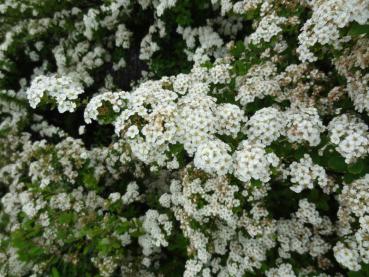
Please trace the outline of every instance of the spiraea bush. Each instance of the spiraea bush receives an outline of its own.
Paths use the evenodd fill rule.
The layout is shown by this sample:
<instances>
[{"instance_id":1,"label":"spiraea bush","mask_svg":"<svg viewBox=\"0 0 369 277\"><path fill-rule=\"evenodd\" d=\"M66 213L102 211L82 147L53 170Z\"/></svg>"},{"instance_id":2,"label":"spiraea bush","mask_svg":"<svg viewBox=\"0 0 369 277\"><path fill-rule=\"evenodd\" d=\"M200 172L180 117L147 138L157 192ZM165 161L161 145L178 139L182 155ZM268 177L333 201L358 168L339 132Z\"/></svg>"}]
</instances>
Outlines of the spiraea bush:
<instances>
[{"instance_id":1,"label":"spiraea bush","mask_svg":"<svg viewBox=\"0 0 369 277\"><path fill-rule=\"evenodd\" d=\"M369 276L369 0L77 0L0 0L0 276L67 276L250 277L254 276L285 277Z\"/></svg>"}]
</instances>

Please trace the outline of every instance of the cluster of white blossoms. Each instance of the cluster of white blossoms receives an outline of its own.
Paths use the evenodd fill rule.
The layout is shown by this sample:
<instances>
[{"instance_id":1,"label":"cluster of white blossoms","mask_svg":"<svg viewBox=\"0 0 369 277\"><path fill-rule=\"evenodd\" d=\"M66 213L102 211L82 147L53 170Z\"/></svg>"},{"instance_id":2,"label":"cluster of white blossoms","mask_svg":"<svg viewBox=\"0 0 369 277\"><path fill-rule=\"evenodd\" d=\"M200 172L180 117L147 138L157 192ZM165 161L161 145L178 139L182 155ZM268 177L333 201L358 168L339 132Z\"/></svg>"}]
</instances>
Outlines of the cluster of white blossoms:
<instances>
[{"instance_id":1,"label":"cluster of white blossoms","mask_svg":"<svg viewBox=\"0 0 369 277\"><path fill-rule=\"evenodd\" d=\"M261 65L256 65L249 70L246 76L245 76L239 80L239 87L237 98L235 99L240 101L241 105L245 106L249 103L255 102L256 97L260 99L268 95L276 96L280 92L280 88L277 79L273 78L276 73L276 66L272 63L269 62Z\"/></svg>"},{"instance_id":2,"label":"cluster of white blossoms","mask_svg":"<svg viewBox=\"0 0 369 277\"><path fill-rule=\"evenodd\" d=\"M125 49L130 47L130 39L132 35L132 32L128 31L128 30L124 24L119 24L117 30L115 34L115 44L117 47L121 47Z\"/></svg>"},{"instance_id":3,"label":"cluster of white blossoms","mask_svg":"<svg viewBox=\"0 0 369 277\"><path fill-rule=\"evenodd\" d=\"M342 48L341 44L347 40L350 40L350 37L340 37L340 29L348 26L350 22L356 22L360 24L365 24L369 18L369 1L365 0L352 0L348 1L342 0L331 0L327 1L311 1L310 5L313 11L312 16L304 25L298 38L301 45L297 48L301 61L308 61L312 62L317 60L317 58L311 50L315 44L326 45L329 47Z\"/></svg>"},{"instance_id":4,"label":"cluster of white blossoms","mask_svg":"<svg viewBox=\"0 0 369 277\"><path fill-rule=\"evenodd\" d=\"M238 106L229 104L217 105L216 98L207 95L212 84L224 84L230 81L229 65L224 65L220 63L209 70L196 66L189 75L180 74L177 78L163 78L157 81L150 81L143 83L132 93L106 93L92 98L85 111L85 123L90 123L92 119L98 119L104 116L103 102L109 102L112 106L113 112L118 115L114 122L116 134L127 138L133 153L138 159L146 163L154 161L161 165L169 161L166 153L170 150L169 144L183 143L185 150L192 156L200 145L214 139L214 134L224 134L236 136L241 128L241 123L247 120ZM218 165L209 171L214 172L223 165ZM217 162L213 160L214 166Z\"/></svg>"},{"instance_id":5,"label":"cluster of white blossoms","mask_svg":"<svg viewBox=\"0 0 369 277\"><path fill-rule=\"evenodd\" d=\"M357 250L356 251L357 245L354 241L345 241L345 244L341 242L338 242L334 248L334 254L336 259L342 264L346 267L350 269L350 270L357 271L361 268L360 264L357 262L360 260L360 256Z\"/></svg>"},{"instance_id":6,"label":"cluster of white blossoms","mask_svg":"<svg viewBox=\"0 0 369 277\"><path fill-rule=\"evenodd\" d=\"M276 277L315 276L319 277L365 275L369 265L369 134L368 120L369 102L369 0L314 0L310 1L214 0L190 1L164 0L54 1L33 1L3 0L0 8L0 276L141 276L230 277L259 276ZM60 114L46 110L57 108Z\"/></svg>"},{"instance_id":7,"label":"cluster of white blossoms","mask_svg":"<svg viewBox=\"0 0 369 277\"><path fill-rule=\"evenodd\" d=\"M368 203L369 197L369 174L366 175L350 184L345 184L339 199L340 206L338 212L339 224L338 226L339 230L346 238L338 242L333 248L335 257L340 263L351 270L356 271L360 270L362 262L366 264L369 263L369 246L367 238L369 235L368 221L369 215L369 207ZM360 224L358 230L352 225L356 222Z\"/></svg>"},{"instance_id":8,"label":"cluster of white blossoms","mask_svg":"<svg viewBox=\"0 0 369 277\"><path fill-rule=\"evenodd\" d=\"M77 108L76 101L80 94L84 93L83 87L75 81L70 77L66 76L59 76L55 75L47 76L42 76L42 75L33 79L30 87L26 90L27 97L32 108L36 108L43 98L49 98L53 100L56 104L60 113L63 113L67 111L72 112Z\"/></svg>"},{"instance_id":9,"label":"cluster of white blossoms","mask_svg":"<svg viewBox=\"0 0 369 277\"><path fill-rule=\"evenodd\" d=\"M158 247L163 246L168 246L168 242L166 239L167 236L169 236L172 230L172 223L166 214L159 214L159 212L155 210L148 210L145 215L143 222L143 227L146 233L145 235L139 238L139 244L142 246L144 255L147 256L151 255Z\"/></svg>"},{"instance_id":10,"label":"cluster of white blossoms","mask_svg":"<svg viewBox=\"0 0 369 277\"><path fill-rule=\"evenodd\" d=\"M228 103L219 105L217 109L216 120L218 123L217 129L217 133L221 135L225 135L229 136L236 137L240 131L242 123L246 122L247 118L242 110L236 105Z\"/></svg>"},{"instance_id":11,"label":"cluster of white blossoms","mask_svg":"<svg viewBox=\"0 0 369 277\"><path fill-rule=\"evenodd\" d=\"M116 72L122 73L126 68L139 71L133 74L143 75L147 73L145 66L136 66L137 59L151 64L154 54L160 51L166 51L162 48L167 42L168 38L173 39L173 31L182 34L175 38L176 42L186 41L186 45L181 46L190 60L201 62L216 57L221 57L226 52L223 37L236 37L242 30L243 19L225 16L219 17L216 13L202 23L200 27L184 26L180 23L180 18L186 18L189 14L177 15L179 19L175 24L165 16L165 12L175 9L179 5L183 5L175 0L152 1L148 0L137 1L127 0L116 0L88 5L81 2L63 3L54 7L46 1L38 5L32 2L26 3L20 1L6 0L1 6L0 13L5 15L14 10L20 10L19 16L30 17L25 21L21 21L8 25L6 16L2 21L4 32L4 38L0 43L0 56L5 62L1 64L0 77L14 67L15 63L8 55L12 53L12 49L20 44L27 45L23 54L27 59L40 63L33 67L34 73L46 71L56 62L56 72L63 76L73 74L86 86L95 85L106 90L106 85L102 84L101 80L111 79L113 88L120 81ZM203 6L209 10L218 10L219 6L214 1ZM194 5L202 6L202 3ZM138 51L135 49L139 44Z\"/></svg>"},{"instance_id":12,"label":"cluster of white blossoms","mask_svg":"<svg viewBox=\"0 0 369 277\"><path fill-rule=\"evenodd\" d=\"M330 139L333 144L337 145L336 149L345 159L346 163L350 163L354 162L359 158L368 154L369 152L369 138L368 125L358 118L353 115L345 114L336 117L331 120L327 127L330 135Z\"/></svg>"},{"instance_id":13,"label":"cluster of white blossoms","mask_svg":"<svg viewBox=\"0 0 369 277\"><path fill-rule=\"evenodd\" d=\"M107 111L105 113L108 113L110 108L116 113L119 113L124 105L125 102L127 98L127 93L123 92L119 92L115 93L111 92L106 92L93 97L91 100L87 105L84 112L84 119L86 123L91 123L93 119L94 120L98 120L99 110L100 109L100 113L104 113L105 112L101 112L101 109L106 109ZM105 104L108 104L112 106L110 107L105 107L104 103Z\"/></svg>"},{"instance_id":14,"label":"cluster of white blossoms","mask_svg":"<svg viewBox=\"0 0 369 277\"><path fill-rule=\"evenodd\" d=\"M319 116L318 112L316 108L293 108L286 112L287 116L287 137L290 142L302 142L307 141L310 146L317 146L320 142L320 133L326 130Z\"/></svg>"},{"instance_id":15,"label":"cluster of white blossoms","mask_svg":"<svg viewBox=\"0 0 369 277\"><path fill-rule=\"evenodd\" d=\"M177 106L179 108L176 116L177 128L177 137L179 142L184 144L185 149L190 153L194 153L199 145L208 140L216 131L217 122L215 121L216 117L216 99L205 94L199 94L190 90L189 94L179 100Z\"/></svg>"},{"instance_id":16,"label":"cluster of white blossoms","mask_svg":"<svg viewBox=\"0 0 369 277\"><path fill-rule=\"evenodd\" d=\"M290 277L294 277L296 276L294 272L291 264L287 264L285 263L280 265L276 268L273 268L267 271L266 274L267 277L283 277L281 276Z\"/></svg>"},{"instance_id":17,"label":"cluster of white blossoms","mask_svg":"<svg viewBox=\"0 0 369 277\"><path fill-rule=\"evenodd\" d=\"M0 124L0 130L6 130L18 124L27 117L27 113L25 107L19 104L21 103L12 102L10 103L6 101L6 98L10 97L14 97L16 99L22 99L12 90L7 90L1 91L0 89L0 112L3 116L3 118Z\"/></svg>"},{"instance_id":18,"label":"cluster of white blossoms","mask_svg":"<svg viewBox=\"0 0 369 277\"><path fill-rule=\"evenodd\" d=\"M238 149L234 154L234 159L235 163L234 168L234 175L240 180L244 182L248 182L252 179L259 180L266 183L270 180L271 171L272 167L277 167L279 163L279 158L273 153L267 153L264 148L262 144L255 143L251 143L246 140L241 143Z\"/></svg>"},{"instance_id":19,"label":"cluster of white blossoms","mask_svg":"<svg viewBox=\"0 0 369 277\"><path fill-rule=\"evenodd\" d=\"M286 119L284 113L273 107L269 107L258 110L249 120L245 126L248 129L244 130L248 137L248 140L253 141L259 142L265 145L270 145L274 141L278 139L281 135L285 135Z\"/></svg>"},{"instance_id":20,"label":"cluster of white blossoms","mask_svg":"<svg viewBox=\"0 0 369 277\"><path fill-rule=\"evenodd\" d=\"M231 225L235 224L235 217L232 212L232 209L239 206L240 202L234 198L234 194L238 191L238 187L230 184L229 180L225 176L209 179L204 183L199 179L191 180L187 178L184 178L182 185L177 182L172 182L170 189L172 193L168 195L171 203L175 209L179 217L183 212L188 216L192 217L199 222L204 223L208 223L211 218L216 217L222 219L226 222ZM165 201L163 198L161 202Z\"/></svg>"},{"instance_id":21,"label":"cluster of white blossoms","mask_svg":"<svg viewBox=\"0 0 369 277\"><path fill-rule=\"evenodd\" d=\"M308 223L314 226L318 226L322 223L322 219L319 214L319 213L316 209L315 205L307 200L303 199L299 201L299 208L296 212L296 216L298 220L305 224Z\"/></svg>"},{"instance_id":22,"label":"cluster of white blossoms","mask_svg":"<svg viewBox=\"0 0 369 277\"><path fill-rule=\"evenodd\" d=\"M268 213L263 207L253 208L251 219L245 213L241 218L232 211L242 204L235 197L239 188L226 177L211 178L204 182L200 178L192 179L200 172L191 167L187 167L182 181L172 181L170 188L170 194L163 194L160 202L167 207L171 206L177 219L181 224L181 228L190 242L190 248L193 258L187 261L184 276L197 276L201 274L212 277L211 272L220 276L242 276L249 270L261 267L261 261L265 260L267 250L274 246L271 236L274 231L273 222L266 218ZM196 229L195 221L202 226L213 226L213 231L209 233L204 228ZM241 229L248 228L253 237L243 236ZM227 256L227 263L223 265L217 255Z\"/></svg>"},{"instance_id":23,"label":"cluster of white blossoms","mask_svg":"<svg viewBox=\"0 0 369 277\"><path fill-rule=\"evenodd\" d=\"M368 44L368 38L364 37L362 39L354 41L351 49L344 49L342 55L337 57L334 61L334 64L339 73L347 79L347 84L345 88L349 96L352 101L356 111L361 112L369 112L369 98L368 81L369 76L365 70L369 64L367 57L369 55Z\"/></svg>"},{"instance_id":24,"label":"cluster of white blossoms","mask_svg":"<svg viewBox=\"0 0 369 277\"><path fill-rule=\"evenodd\" d=\"M357 111L361 112L366 111L368 114L369 110L369 88L368 90L369 82L369 74L367 74L363 76L360 75L362 74L355 74L355 76L350 78L348 78L347 89L348 94L352 100L355 107Z\"/></svg>"},{"instance_id":25,"label":"cluster of white blossoms","mask_svg":"<svg viewBox=\"0 0 369 277\"><path fill-rule=\"evenodd\" d=\"M319 186L324 189L328 182L326 173L323 167L318 165L314 164L311 158L308 154L305 154L303 158L302 158L297 162L295 161L291 163L285 173L286 175L290 177L290 180L294 185L290 187L294 192L299 193L305 189L313 189L315 182Z\"/></svg>"},{"instance_id":26,"label":"cluster of white blossoms","mask_svg":"<svg viewBox=\"0 0 369 277\"><path fill-rule=\"evenodd\" d=\"M177 0L160 0L156 6L155 8L156 10L157 15L160 16L164 13L165 9L167 9L176 5Z\"/></svg>"},{"instance_id":27,"label":"cluster of white blossoms","mask_svg":"<svg viewBox=\"0 0 369 277\"><path fill-rule=\"evenodd\" d=\"M194 164L197 168L201 169L210 174L224 175L232 170L232 157L230 154L231 149L229 145L225 143L220 140L210 140L199 145L196 152L194 156Z\"/></svg>"},{"instance_id":28,"label":"cluster of white blossoms","mask_svg":"<svg viewBox=\"0 0 369 277\"><path fill-rule=\"evenodd\" d=\"M279 26L283 24L288 20L284 17L280 17L273 14L269 14L262 18L257 27L255 31L249 36L251 37L246 38L249 42L256 45L261 43L262 42L270 42L272 38L276 36L281 32L282 32L282 28Z\"/></svg>"},{"instance_id":29,"label":"cluster of white blossoms","mask_svg":"<svg viewBox=\"0 0 369 277\"><path fill-rule=\"evenodd\" d=\"M296 64L289 64L281 73L276 76L276 78L281 89L281 93L276 96L280 101L287 100L291 101L291 106L304 107L309 107L314 106L319 109L319 113L326 110L326 105L324 108L320 108L321 105L334 104L331 98L326 99L322 97L323 89L322 85L329 80L328 76L324 72L313 67L307 63L300 63Z\"/></svg>"},{"instance_id":30,"label":"cluster of white blossoms","mask_svg":"<svg viewBox=\"0 0 369 277\"><path fill-rule=\"evenodd\" d=\"M159 20L154 23L154 24L150 26L148 33L146 35L142 40L140 46L140 53L139 58L142 60L150 60L151 58L160 48L158 44L154 39L155 34L160 36L158 37L164 37L166 33L166 30L164 25L162 21L159 18Z\"/></svg>"},{"instance_id":31,"label":"cluster of white blossoms","mask_svg":"<svg viewBox=\"0 0 369 277\"><path fill-rule=\"evenodd\" d=\"M140 194L138 190L139 188L136 182L130 182L127 186L127 187L126 191L124 195L122 195L118 192L111 193L109 196L109 199L113 202L111 203L115 203L121 200L124 205L128 205L139 200L140 200Z\"/></svg>"},{"instance_id":32,"label":"cluster of white blossoms","mask_svg":"<svg viewBox=\"0 0 369 277\"><path fill-rule=\"evenodd\" d=\"M301 255L308 252L312 257L317 259L326 253L331 249L331 245L325 241L324 236L328 236L332 234L334 229L330 219L326 217L321 217L316 210L314 205L305 200L301 200L299 203L300 208L296 213L292 215L292 219L284 219L277 222L277 240L279 241L280 245L278 252L281 257L286 259L291 258L291 252L295 252Z\"/></svg>"},{"instance_id":33,"label":"cluster of white blossoms","mask_svg":"<svg viewBox=\"0 0 369 277\"><path fill-rule=\"evenodd\" d=\"M355 181L351 184L346 184L343 188L342 194L340 196L340 202L342 205L342 209L345 210L359 218L369 214L369 207L367 201L369 196L368 189L368 184L369 176L368 174L363 177Z\"/></svg>"},{"instance_id":34,"label":"cluster of white blossoms","mask_svg":"<svg viewBox=\"0 0 369 277\"><path fill-rule=\"evenodd\" d=\"M210 56L219 57L220 52L224 52L224 43L222 39L217 32L215 32L212 26L203 26L195 28L188 27L184 28L180 25L177 29L177 33L181 34L186 43L187 49L186 53L187 55L187 59L196 63L200 64L210 60ZM200 46L196 48L197 40Z\"/></svg>"}]
</instances>

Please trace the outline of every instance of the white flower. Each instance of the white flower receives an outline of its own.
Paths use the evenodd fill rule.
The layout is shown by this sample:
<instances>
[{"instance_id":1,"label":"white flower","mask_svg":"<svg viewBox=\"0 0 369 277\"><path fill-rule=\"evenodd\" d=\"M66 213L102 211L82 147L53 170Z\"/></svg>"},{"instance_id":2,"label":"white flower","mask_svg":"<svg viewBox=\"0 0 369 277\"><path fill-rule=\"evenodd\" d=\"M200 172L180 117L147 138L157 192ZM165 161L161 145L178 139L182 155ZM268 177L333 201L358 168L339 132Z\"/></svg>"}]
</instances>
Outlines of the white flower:
<instances>
[{"instance_id":1,"label":"white flower","mask_svg":"<svg viewBox=\"0 0 369 277\"><path fill-rule=\"evenodd\" d=\"M199 145L195 154L194 159L194 164L197 168L201 169L210 174L213 174L221 176L226 174L231 171L232 163L232 158L229 153L231 149L230 149L229 145L226 144L220 140L215 139L213 140L207 141Z\"/></svg>"},{"instance_id":2,"label":"white flower","mask_svg":"<svg viewBox=\"0 0 369 277\"><path fill-rule=\"evenodd\" d=\"M247 118L242 111L237 105L226 103L227 104L222 104L217 107L216 118L217 124L216 129L217 127L217 133L222 135L226 135L236 137L239 132L241 128L241 124L247 120Z\"/></svg>"},{"instance_id":3,"label":"white flower","mask_svg":"<svg viewBox=\"0 0 369 277\"><path fill-rule=\"evenodd\" d=\"M241 81L236 98L237 101L238 99L243 107L250 103L254 102L255 98L261 99L268 95L274 96L279 94L281 90L279 84L275 78L276 70L276 66L270 62L266 62L268 63L253 66L248 72L243 81Z\"/></svg>"},{"instance_id":4,"label":"white flower","mask_svg":"<svg viewBox=\"0 0 369 277\"><path fill-rule=\"evenodd\" d=\"M275 108L270 107L258 110L249 120L246 125L245 135L246 133L249 140L259 142L267 146L277 139L285 133L286 120L284 114Z\"/></svg>"},{"instance_id":5,"label":"white flower","mask_svg":"<svg viewBox=\"0 0 369 277\"><path fill-rule=\"evenodd\" d=\"M121 196L119 192L114 192L116 193L112 193L109 195L109 199L113 202L111 203L117 202L120 198Z\"/></svg>"},{"instance_id":6,"label":"white flower","mask_svg":"<svg viewBox=\"0 0 369 277\"><path fill-rule=\"evenodd\" d=\"M320 142L320 133L326 130L322 123L316 108L309 108L301 107L299 108L292 108L285 113L287 117L287 137L290 142L302 142L307 141L310 146L317 146Z\"/></svg>"},{"instance_id":7,"label":"white flower","mask_svg":"<svg viewBox=\"0 0 369 277\"><path fill-rule=\"evenodd\" d=\"M248 141L244 141L239 145L239 150L235 152L233 157L234 163L234 175L243 182L247 182L251 180L251 178L264 182L268 182L270 179L270 173L271 167L275 167L278 165L279 161L278 157L273 153L266 153L263 145L256 143L251 143Z\"/></svg>"},{"instance_id":8,"label":"white flower","mask_svg":"<svg viewBox=\"0 0 369 277\"><path fill-rule=\"evenodd\" d=\"M313 189L315 181L322 189L327 185L328 181L327 175L324 168L318 165L314 164L311 158L308 154L305 154L303 158L301 158L297 163L296 161L292 162L286 172L291 178L290 180L294 185L289 188L298 194L305 189Z\"/></svg>"},{"instance_id":9,"label":"white flower","mask_svg":"<svg viewBox=\"0 0 369 277\"><path fill-rule=\"evenodd\" d=\"M350 270L355 271L357 271L361 269L360 260L360 256L356 248L356 244L352 241L348 241L346 245L341 242L339 242L334 246L333 250L334 256L339 263L346 267Z\"/></svg>"},{"instance_id":10,"label":"white flower","mask_svg":"<svg viewBox=\"0 0 369 277\"><path fill-rule=\"evenodd\" d=\"M130 126L127 130L125 134L125 136L131 139L135 137L139 134L139 130L137 126L135 125L131 125L133 126Z\"/></svg>"},{"instance_id":11,"label":"white flower","mask_svg":"<svg viewBox=\"0 0 369 277\"><path fill-rule=\"evenodd\" d=\"M362 121L358 118L347 114L343 114L332 119L328 125L328 129L330 136L331 142L337 145L336 149L345 159L346 163L350 163L355 162L355 160L365 155L369 152L369 137L368 126Z\"/></svg>"},{"instance_id":12,"label":"white flower","mask_svg":"<svg viewBox=\"0 0 369 277\"><path fill-rule=\"evenodd\" d=\"M42 98L47 96L53 98L58 106L58 112L63 113L66 111L73 112L77 106L75 102L78 98L78 96L84 92L82 87L76 82L71 78L67 76L63 76L59 77L55 75L47 76L43 76L41 75L32 80L31 85L26 92L29 101L32 108L36 108L40 102Z\"/></svg>"},{"instance_id":13,"label":"white flower","mask_svg":"<svg viewBox=\"0 0 369 277\"><path fill-rule=\"evenodd\" d=\"M276 268L272 268L266 272L266 276L269 277L296 277L296 276L292 268L292 266L291 264L283 263Z\"/></svg>"}]
</instances>

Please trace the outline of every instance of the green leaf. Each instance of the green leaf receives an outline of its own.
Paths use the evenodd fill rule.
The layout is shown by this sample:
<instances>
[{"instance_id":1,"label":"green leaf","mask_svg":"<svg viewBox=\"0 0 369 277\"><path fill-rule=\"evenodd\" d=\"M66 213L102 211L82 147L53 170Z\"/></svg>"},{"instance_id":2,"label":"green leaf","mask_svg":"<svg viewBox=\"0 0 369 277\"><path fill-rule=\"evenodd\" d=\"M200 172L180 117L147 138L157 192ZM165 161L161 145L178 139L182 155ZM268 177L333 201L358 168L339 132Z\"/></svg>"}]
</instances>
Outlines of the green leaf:
<instances>
[{"instance_id":1,"label":"green leaf","mask_svg":"<svg viewBox=\"0 0 369 277\"><path fill-rule=\"evenodd\" d=\"M231 54L235 57L237 58L241 57L242 54L245 50L245 45L243 41L237 41L233 48L231 50Z\"/></svg>"},{"instance_id":2,"label":"green leaf","mask_svg":"<svg viewBox=\"0 0 369 277\"><path fill-rule=\"evenodd\" d=\"M60 275L58 271L54 266L52 269L52 277L60 277Z\"/></svg>"},{"instance_id":3,"label":"green leaf","mask_svg":"<svg viewBox=\"0 0 369 277\"><path fill-rule=\"evenodd\" d=\"M30 257L35 258L43 254L44 253L43 248L37 246L33 246L29 251L28 254Z\"/></svg>"},{"instance_id":4,"label":"green leaf","mask_svg":"<svg viewBox=\"0 0 369 277\"><path fill-rule=\"evenodd\" d=\"M320 195L318 194L320 194L318 190L316 188L312 188L314 189L310 190L308 197L309 201L314 202L318 201Z\"/></svg>"},{"instance_id":5,"label":"green leaf","mask_svg":"<svg viewBox=\"0 0 369 277\"><path fill-rule=\"evenodd\" d=\"M177 160L181 167L182 166L183 166L185 162L185 152L183 144L178 143L169 146L170 152L172 156L177 158Z\"/></svg>"},{"instance_id":6,"label":"green leaf","mask_svg":"<svg viewBox=\"0 0 369 277\"><path fill-rule=\"evenodd\" d=\"M246 74L249 69L250 66L245 62L241 60L236 60L238 61L235 61L233 65L233 69L238 75L242 75Z\"/></svg>"},{"instance_id":7,"label":"green leaf","mask_svg":"<svg viewBox=\"0 0 369 277\"><path fill-rule=\"evenodd\" d=\"M59 223L62 224L68 224L72 222L74 218L74 214L69 212L63 212L65 213L61 213L58 219Z\"/></svg>"},{"instance_id":8,"label":"green leaf","mask_svg":"<svg viewBox=\"0 0 369 277\"><path fill-rule=\"evenodd\" d=\"M328 159L328 164L329 168L330 168L335 171L340 173L344 173L346 171L347 167L345 161L343 157L334 153L332 153Z\"/></svg>"},{"instance_id":9,"label":"green leaf","mask_svg":"<svg viewBox=\"0 0 369 277\"><path fill-rule=\"evenodd\" d=\"M98 182L94 176L93 177L93 173L87 173L87 172L83 174L83 181L87 189L88 188L93 190L97 190L98 188Z\"/></svg>"},{"instance_id":10,"label":"green leaf","mask_svg":"<svg viewBox=\"0 0 369 277\"><path fill-rule=\"evenodd\" d=\"M348 171L351 173L356 175L361 173L362 172L364 168L364 164L362 160L359 161L353 164L348 165Z\"/></svg>"},{"instance_id":11,"label":"green leaf","mask_svg":"<svg viewBox=\"0 0 369 277\"><path fill-rule=\"evenodd\" d=\"M261 187L263 183L259 180L251 179L250 181L252 186L258 188L260 188Z\"/></svg>"},{"instance_id":12,"label":"green leaf","mask_svg":"<svg viewBox=\"0 0 369 277\"><path fill-rule=\"evenodd\" d=\"M369 25L365 25L353 24L349 30L347 35L356 36L363 34L369 34Z\"/></svg>"},{"instance_id":13,"label":"green leaf","mask_svg":"<svg viewBox=\"0 0 369 277\"><path fill-rule=\"evenodd\" d=\"M327 199L322 199L316 204L317 208L318 209L324 211L328 211L330 207L327 201L325 200Z\"/></svg>"},{"instance_id":14,"label":"green leaf","mask_svg":"<svg viewBox=\"0 0 369 277\"><path fill-rule=\"evenodd\" d=\"M116 118L117 117L117 113L115 112L111 103L106 101L102 103L104 104L98 108L98 119L104 124L109 124L113 122Z\"/></svg>"},{"instance_id":15,"label":"green leaf","mask_svg":"<svg viewBox=\"0 0 369 277\"><path fill-rule=\"evenodd\" d=\"M183 252L184 253L186 253L186 250L189 242L188 241L186 237L181 233L175 233L173 237L172 239L171 237L171 243L169 244L168 249L172 251L179 250Z\"/></svg>"},{"instance_id":16,"label":"green leaf","mask_svg":"<svg viewBox=\"0 0 369 277\"><path fill-rule=\"evenodd\" d=\"M365 277L365 275L359 271L357 272L351 271L348 273L348 277Z\"/></svg>"},{"instance_id":17,"label":"green leaf","mask_svg":"<svg viewBox=\"0 0 369 277\"><path fill-rule=\"evenodd\" d=\"M343 178L343 181L348 184L352 183L353 181L357 179L357 176L356 176L352 174L348 173L349 174L345 174Z\"/></svg>"},{"instance_id":18,"label":"green leaf","mask_svg":"<svg viewBox=\"0 0 369 277\"><path fill-rule=\"evenodd\" d=\"M102 238L98 243L97 247L99 251L100 252L105 254L110 253L108 252L112 249L110 241L108 238Z\"/></svg>"},{"instance_id":19,"label":"green leaf","mask_svg":"<svg viewBox=\"0 0 369 277\"><path fill-rule=\"evenodd\" d=\"M318 209L324 211L328 211L329 209L328 198L318 190L314 188L314 189L311 190L308 196L308 200L311 202L315 203Z\"/></svg>"}]
</instances>

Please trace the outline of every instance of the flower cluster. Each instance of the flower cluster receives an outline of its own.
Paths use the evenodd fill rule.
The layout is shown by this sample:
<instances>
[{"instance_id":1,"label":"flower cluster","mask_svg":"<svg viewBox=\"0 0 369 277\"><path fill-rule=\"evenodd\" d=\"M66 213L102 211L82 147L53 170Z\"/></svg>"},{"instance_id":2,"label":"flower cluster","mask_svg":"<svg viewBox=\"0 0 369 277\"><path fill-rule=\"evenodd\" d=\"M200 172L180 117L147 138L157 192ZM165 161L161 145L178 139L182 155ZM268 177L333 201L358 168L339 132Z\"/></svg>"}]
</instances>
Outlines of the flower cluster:
<instances>
[{"instance_id":1,"label":"flower cluster","mask_svg":"<svg viewBox=\"0 0 369 277\"><path fill-rule=\"evenodd\" d=\"M308 1L216 0L182 1L173 0L43 1L3 0L0 5L0 276L58 276L241 277L250 276L289 277L366 276L369 271L369 38L369 0L316 0Z\"/></svg>"},{"instance_id":2,"label":"flower cluster","mask_svg":"<svg viewBox=\"0 0 369 277\"><path fill-rule=\"evenodd\" d=\"M326 173L323 167L314 164L311 158L308 154L305 154L303 158L302 158L297 162L295 161L290 164L288 169L286 173L290 177L290 181L294 184L290 189L298 193L305 189L314 189L314 183L316 182L320 187L324 189L328 182Z\"/></svg>"},{"instance_id":3,"label":"flower cluster","mask_svg":"<svg viewBox=\"0 0 369 277\"><path fill-rule=\"evenodd\" d=\"M240 145L238 150L234 154L235 165L234 172L235 176L240 180L244 182L248 182L252 179L261 181L267 183L270 179L271 171L272 167L277 167L279 162L279 158L273 153L267 153L264 148L262 144L255 143L251 143L248 141L243 141Z\"/></svg>"},{"instance_id":4,"label":"flower cluster","mask_svg":"<svg viewBox=\"0 0 369 277\"><path fill-rule=\"evenodd\" d=\"M340 48L342 43L351 38L349 37L341 37L339 30L347 26L351 22L356 22L360 24L365 24L369 18L369 14L368 10L369 6L369 1L359 1L355 0L351 1L338 0L340 1L331 0L329 1L313 1L311 4L313 12L312 16L303 26L302 31L298 38L300 42L300 45L297 49L298 52L302 61L316 61L317 57L311 52L310 48L313 48L315 44L327 45L336 48Z\"/></svg>"},{"instance_id":5,"label":"flower cluster","mask_svg":"<svg viewBox=\"0 0 369 277\"><path fill-rule=\"evenodd\" d=\"M346 163L351 163L363 156L367 154L369 150L369 138L368 125L363 122L358 118L354 116L343 114L332 119L329 124L328 127L331 142L337 145L336 149L345 159Z\"/></svg>"},{"instance_id":6,"label":"flower cluster","mask_svg":"<svg viewBox=\"0 0 369 277\"><path fill-rule=\"evenodd\" d=\"M197 168L201 169L210 174L224 175L231 171L232 165L232 158L229 153L231 149L230 149L229 145L226 144L220 140L212 140L214 141L209 141L199 145L195 154L194 159L194 164Z\"/></svg>"},{"instance_id":7,"label":"flower cluster","mask_svg":"<svg viewBox=\"0 0 369 277\"><path fill-rule=\"evenodd\" d=\"M43 98L48 100L49 98L56 103L59 112L63 113L66 111L72 112L76 109L76 105L75 101L77 100L80 94L84 93L83 88L70 77L66 76L42 76L42 75L33 79L30 87L26 90L27 97L32 108L36 108Z\"/></svg>"},{"instance_id":8,"label":"flower cluster","mask_svg":"<svg viewBox=\"0 0 369 277\"><path fill-rule=\"evenodd\" d=\"M247 134L249 141L256 141L261 143L265 145L270 145L274 141L278 139L281 135L285 135L286 119L284 113L275 108L271 107L267 107L259 110L253 115L247 123L245 133Z\"/></svg>"}]
</instances>

